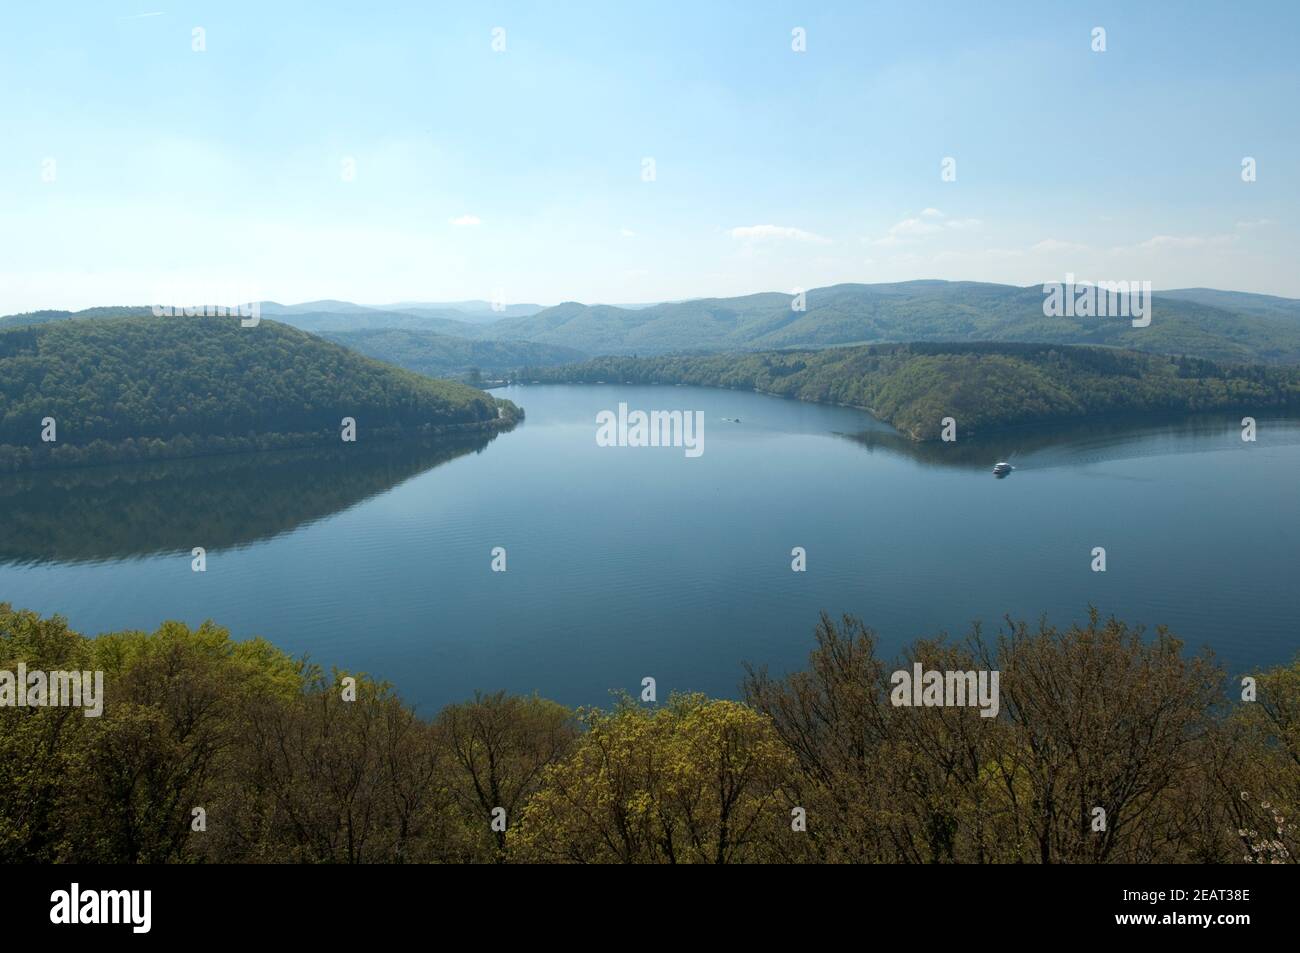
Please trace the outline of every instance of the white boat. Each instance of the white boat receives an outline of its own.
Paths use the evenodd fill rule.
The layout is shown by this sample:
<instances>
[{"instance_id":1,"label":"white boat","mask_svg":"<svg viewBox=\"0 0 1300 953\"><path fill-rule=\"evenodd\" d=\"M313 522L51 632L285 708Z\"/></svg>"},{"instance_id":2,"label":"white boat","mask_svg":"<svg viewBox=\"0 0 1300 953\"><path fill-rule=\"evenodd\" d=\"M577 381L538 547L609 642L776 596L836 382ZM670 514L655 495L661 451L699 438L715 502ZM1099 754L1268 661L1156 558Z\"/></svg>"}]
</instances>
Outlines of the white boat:
<instances>
[{"instance_id":1,"label":"white boat","mask_svg":"<svg viewBox=\"0 0 1300 953\"><path fill-rule=\"evenodd\" d=\"M1014 468L1008 463L1000 460L993 468L994 476L1003 477L1009 474Z\"/></svg>"}]
</instances>

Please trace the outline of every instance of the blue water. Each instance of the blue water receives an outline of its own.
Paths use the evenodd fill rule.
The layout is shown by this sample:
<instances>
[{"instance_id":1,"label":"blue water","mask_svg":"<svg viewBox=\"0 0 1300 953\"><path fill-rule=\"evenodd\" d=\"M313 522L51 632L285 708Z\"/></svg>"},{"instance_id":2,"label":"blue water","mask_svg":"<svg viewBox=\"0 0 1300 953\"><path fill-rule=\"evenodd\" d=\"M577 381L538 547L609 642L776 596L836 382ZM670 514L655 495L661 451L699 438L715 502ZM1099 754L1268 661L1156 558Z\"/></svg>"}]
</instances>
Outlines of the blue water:
<instances>
[{"instance_id":1,"label":"blue water","mask_svg":"<svg viewBox=\"0 0 1300 953\"><path fill-rule=\"evenodd\" d=\"M1089 603L1132 622L1166 625L1194 648L1208 644L1232 672L1291 660L1299 647L1300 424L1261 418L1258 442L1244 443L1235 419L1094 425L919 448L861 412L723 390L597 385L515 387L499 392L526 408L523 426L450 459L392 447L376 456L257 455L0 478L0 601L60 615L85 633L214 619L241 638L260 634L292 654L387 679L424 713L481 689L535 692L568 704L600 704L654 676L661 698L676 689L735 696L746 661L781 671L804 665L819 612L855 614L876 629L887 657L918 636L965 634L975 619L993 631L1004 615L1064 623L1084 619ZM634 408L704 411L704 454L690 459L681 448L598 447L595 416L622 401ZM1018 469L1004 481L990 475L991 463L1009 456ZM1106 547L1108 572L1090 571L1092 547ZM206 573L189 568L194 545L208 548ZM794 546L807 549L808 571L790 571ZM507 549L507 572L490 571L495 546Z\"/></svg>"}]
</instances>

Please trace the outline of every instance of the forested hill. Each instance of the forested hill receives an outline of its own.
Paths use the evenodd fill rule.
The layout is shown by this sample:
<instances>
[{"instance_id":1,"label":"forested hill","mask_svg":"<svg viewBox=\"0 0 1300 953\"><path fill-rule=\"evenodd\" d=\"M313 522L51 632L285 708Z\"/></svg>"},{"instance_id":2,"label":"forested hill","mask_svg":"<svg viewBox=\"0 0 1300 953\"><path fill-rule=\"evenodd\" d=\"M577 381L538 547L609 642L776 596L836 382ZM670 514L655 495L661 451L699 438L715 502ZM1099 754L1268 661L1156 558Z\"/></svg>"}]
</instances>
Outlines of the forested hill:
<instances>
[{"instance_id":1,"label":"forested hill","mask_svg":"<svg viewBox=\"0 0 1300 953\"><path fill-rule=\"evenodd\" d=\"M792 295L775 293L665 303L637 310L568 302L530 316L503 319L480 331L480 335L573 347L590 354L654 355L692 351L758 351L898 342L1034 342L1056 344L1098 345L1165 354L1186 354L1217 361L1279 363L1300 363L1300 301L1202 289L1153 295L1150 326L1135 327L1125 318L1045 316L1042 286L1021 287L977 282L912 281L893 284L845 284L806 291L802 311L792 310Z\"/></svg>"},{"instance_id":2,"label":"forested hill","mask_svg":"<svg viewBox=\"0 0 1300 953\"><path fill-rule=\"evenodd\" d=\"M77 319L84 320L108 317L145 316L152 314L152 308L148 306L104 306L84 309L80 311L46 310L0 316L0 330L21 326L41 324L52 322Z\"/></svg>"},{"instance_id":3,"label":"forested hill","mask_svg":"<svg viewBox=\"0 0 1300 953\"><path fill-rule=\"evenodd\" d=\"M1022 344L924 344L874 345L823 350L648 358L605 358L558 368L529 368L522 371L524 381L689 384L751 390L809 401L862 407L916 440L939 439L943 417L954 417L962 434L1061 419L1122 414L1174 413L1232 409L1250 413L1282 408L1300 408L1300 369L1249 365L1222 365L1200 359L1151 355L1108 348Z\"/></svg>"},{"instance_id":4,"label":"forested hill","mask_svg":"<svg viewBox=\"0 0 1300 953\"><path fill-rule=\"evenodd\" d=\"M81 321L60 321L0 330L0 469L99 462L340 442L342 418L355 418L357 442L409 434L484 431L507 425L520 415L514 405L464 385L432 379L378 362L296 329L264 319L257 327L242 327L238 318L144 316ZM41 440L46 417L55 420L55 442Z\"/></svg>"},{"instance_id":5,"label":"forested hill","mask_svg":"<svg viewBox=\"0 0 1300 953\"><path fill-rule=\"evenodd\" d=\"M321 336L372 357L430 376L454 378L472 378L475 373L492 377L512 373L521 366L551 366L582 361L591 355L571 348L527 342L471 340L424 330L399 328L376 328L339 332L319 332Z\"/></svg>"}]
</instances>

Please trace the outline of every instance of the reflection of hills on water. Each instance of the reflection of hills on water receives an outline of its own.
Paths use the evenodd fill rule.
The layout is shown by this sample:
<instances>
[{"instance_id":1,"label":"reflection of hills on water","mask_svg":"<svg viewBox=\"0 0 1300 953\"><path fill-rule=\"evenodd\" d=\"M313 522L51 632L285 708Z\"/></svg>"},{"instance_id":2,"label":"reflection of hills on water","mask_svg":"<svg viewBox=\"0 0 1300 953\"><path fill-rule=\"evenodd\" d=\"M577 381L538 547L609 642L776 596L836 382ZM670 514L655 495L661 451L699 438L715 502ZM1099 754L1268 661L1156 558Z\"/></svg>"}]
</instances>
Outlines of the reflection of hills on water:
<instances>
[{"instance_id":1,"label":"reflection of hills on water","mask_svg":"<svg viewBox=\"0 0 1300 953\"><path fill-rule=\"evenodd\" d=\"M1214 414L1175 417L1105 418L1036 426L963 437L952 443L913 441L894 431L873 429L843 436L871 451L880 450L905 455L926 465L988 470L999 460L1008 460L1019 467L1039 469L1216 449L1243 450L1251 447L1240 439L1242 414ZM1294 418L1257 416L1257 446L1300 444L1300 422Z\"/></svg>"},{"instance_id":2,"label":"reflection of hills on water","mask_svg":"<svg viewBox=\"0 0 1300 953\"><path fill-rule=\"evenodd\" d=\"M11 475L0 478L0 563L84 562L148 556L168 552L188 552L197 544L212 552L268 539L349 508L425 471L463 455L483 450L495 434L432 442L403 440L365 449L355 446L231 455Z\"/></svg>"}]
</instances>

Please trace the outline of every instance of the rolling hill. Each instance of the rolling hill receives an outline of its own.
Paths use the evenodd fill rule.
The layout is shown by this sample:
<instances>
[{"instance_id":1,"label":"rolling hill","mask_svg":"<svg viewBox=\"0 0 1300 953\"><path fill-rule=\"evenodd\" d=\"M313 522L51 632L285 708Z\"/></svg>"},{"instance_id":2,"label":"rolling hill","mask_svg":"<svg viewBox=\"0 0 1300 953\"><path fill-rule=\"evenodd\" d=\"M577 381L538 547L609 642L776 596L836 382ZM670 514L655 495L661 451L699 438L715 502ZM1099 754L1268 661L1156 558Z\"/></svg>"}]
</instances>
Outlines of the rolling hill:
<instances>
[{"instance_id":1,"label":"rolling hill","mask_svg":"<svg viewBox=\"0 0 1300 953\"><path fill-rule=\"evenodd\" d=\"M366 355L420 373L436 377L469 378L476 370L489 377L512 373L524 366L554 366L584 360L590 355L569 347L528 342L473 340L411 328L376 328L341 332L323 332L321 336Z\"/></svg>"},{"instance_id":2,"label":"rolling hill","mask_svg":"<svg viewBox=\"0 0 1300 953\"><path fill-rule=\"evenodd\" d=\"M74 319L86 320L109 317L146 316L153 314L150 306L101 306L78 311L58 310L45 310L0 316L0 330L7 328L28 326Z\"/></svg>"},{"instance_id":3,"label":"rolling hill","mask_svg":"<svg viewBox=\"0 0 1300 953\"><path fill-rule=\"evenodd\" d=\"M1166 354L1186 354L1220 361L1300 363L1300 318L1300 302L1228 292L1155 293L1151 326L1136 329L1124 318L1047 317L1043 312L1042 286L1021 287L973 282L918 281L893 284L846 284L807 291L805 312L792 311L790 295L773 293L662 304L639 310L566 303L527 317L504 319L484 328L479 337L506 338L566 346L591 353L648 355L699 351L813 348L862 343L924 341L972 342L979 341L1101 345Z\"/></svg>"},{"instance_id":4,"label":"rolling hill","mask_svg":"<svg viewBox=\"0 0 1300 953\"><path fill-rule=\"evenodd\" d=\"M519 341L593 355L637 355L827 347L869 343L938 342L1016 342L1099 345L1163 354L1183 354L1224 362L1300 363L1300 300L1203 288L1155 292L1151 325L1137 329L1125 318L1046 317L1042 287L928 280L885 284L844 284L807 291L804 311L791 310L792 295L772 292L729 298L705 298L636 307L569 302L538 310L536 305L511 305L499 317L485 302L401 303L376 309L341 301L317 301L288 306L264 301L263 315L314 333L329 335L385 329L425 332L470 341L508 343L516 354ZM80 312L50 311L0 318L0 327L120 314L148 314L148 307L98 308ZM492 360L466 360L466 366L495 367ZM440 341L433 346L450 350L451 342ZM467 345L459 344L459 353L472 354Z\"/></svg>"},{"instance_id":5,"label":"rolling hill","mask_svg":"<svg viewBox=\"0 0 1300 953\"><path fill-rule=\"evenodd\" d=\"M417 314L455 312L461 315L461 320L476 324L488 324L507 317L516 317L529 316L544 309L541 305L527 303L497 304L481 299L450 302L405 302L376 306L379 310Z\"/></svg>"},{"instance_id":6,"label":"rolling hill","mask_svg":"<svg viewBox=\"0 0 1300 953\"><path fill-rule=\"evenodd\" d=\"M1300 322L1300 300L1268 295L1203 288L1193 288L1161 292L1162 296L1178 300L1188 301L1237 313L1278 318Z\"/></svg>"},{"instance_id":7,"label":"rolling hill","mask_svg":"<svg viewBox=\"0 0 1300 953\"><path fill-rule=\"evenodd\" d=\"M462 384L431 379L371 359L297 329L264 319L258 327L243 328L237 318L142 317L50 322L0 330L0 469L7 469L338 443L343 417L356 419L358 442L402 436L491 431L514 422L520 414L514 405ZM47 417L55 420L54 442L41 440Z\"/></svg>"},{"instance_id":8,"label":"rolling hill","mask_svg":"<svg viewBox=\"0 0 1300 953\"><path fill-rule=\"evenodd\" d=\"M473 337L485 326L469 313L451 309L382 310L334 300L323 300L285 306L275 302L259 302L262 316L312 333L396 327L435 331L442 333ZM79 311L47 310L0 317L0 328L20 326L74 319L93 319L106 317L149 316L153 314L152 306L101 306Z\"/></svg>"},{"instance_id":9,"label":"rolling hill","mask_svg":"<svg viewBox=\"0 0 1300 953\"><path fill-rule=\"evenodd\" d=\"M267 310L264 304L262 312L287 325L318 334L376 329L399 328L433 332L467 338L475 337L483 327L465 320L466 316L456 311L421 312L384 311L353 306L354 310L292 310L279 313ZM313 303L327 306L332 303Z\"/></svg>"}]
</instances>

